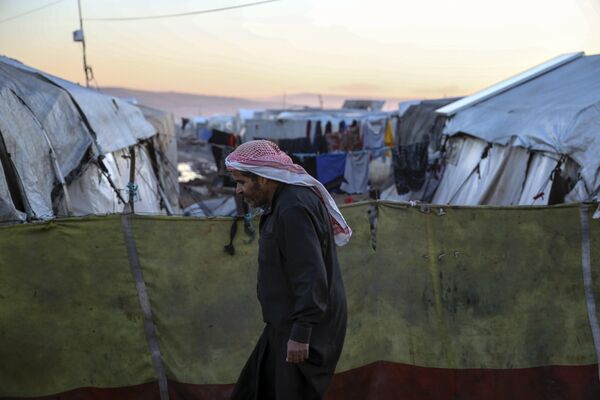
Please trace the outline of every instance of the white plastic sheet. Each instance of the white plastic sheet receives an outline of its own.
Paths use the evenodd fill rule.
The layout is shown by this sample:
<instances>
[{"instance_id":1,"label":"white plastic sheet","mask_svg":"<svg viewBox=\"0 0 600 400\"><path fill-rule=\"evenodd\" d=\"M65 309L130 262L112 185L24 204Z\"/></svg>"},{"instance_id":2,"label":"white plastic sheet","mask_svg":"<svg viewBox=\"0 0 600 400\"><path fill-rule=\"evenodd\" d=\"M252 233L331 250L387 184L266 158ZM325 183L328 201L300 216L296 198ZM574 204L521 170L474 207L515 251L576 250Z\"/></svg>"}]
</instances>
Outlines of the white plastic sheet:
<instances>
[{"instance_id":1,"label":"white plastic sheet","mask_svg":"<svg viewBox=\"0 0 600 400\"><path fill-rule=\"evenodd\" d=\"M432 202L438 204L477 205L516 205L519 201L525 179L529 157L529 152L523 148L488 144L478 139L465 137L451 139L451 150L456 154L450 154L442 180Z\"/></svg>"},{"instance_id":2,"label":"white plastic sheet","mask_svg":"<svg viewBox=\"0 0 600 400\"><path fill-rule=\"evenodd\" d=\"M459 112L451 118L444 132L449 135L468 134L489 142L504 145L520 146L531 150L568 156L581 166L581 174L588 189L593 192L600 188L600 134L600 55L582 57L518 86Z\"/></svg>"},{"instance_id":3,"label":"white plastic sheet","mask_svg":"<svg viewBox=\"0 0 600 400\"><path fill-rule=\"evenodd\" d=\"M71 196L72 210L73 214L78 216L96 214L106 214L122 212L125 205L121 202L105 176L96 165L91 164L84 174L69 185L68 189ZM165 214L164 210L161 209L158 191L158 183L152 170L147 150L142 146L136 146L136 169L135 182L137 186L137 192L134 203L134 212L140 213ZM103 162L106 167L115 186L126 202L129 198L127 186L129 181L130 167L129 150L120 150L109 154L104 158ZM61 210L65 210L64 201L61 205Z\"/></svg>"}]
</instances>

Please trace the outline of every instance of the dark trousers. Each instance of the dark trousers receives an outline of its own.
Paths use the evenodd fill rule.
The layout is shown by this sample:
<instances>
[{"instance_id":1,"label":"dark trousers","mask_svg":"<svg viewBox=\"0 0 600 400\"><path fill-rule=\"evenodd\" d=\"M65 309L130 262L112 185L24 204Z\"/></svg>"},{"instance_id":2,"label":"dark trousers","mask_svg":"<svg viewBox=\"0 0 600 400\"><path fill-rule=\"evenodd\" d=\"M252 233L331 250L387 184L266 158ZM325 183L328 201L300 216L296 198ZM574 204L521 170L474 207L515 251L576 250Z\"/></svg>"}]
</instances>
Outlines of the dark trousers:
<instances>
[{"instance_id":1,"label":"dark trousers","mask_svg":"<svg viewBox=\"0 0 600 400\"><path fill-rule=\"evenodd\" d=\"M333 370L329 371L330 368L324 368L322 354L316 349L310 346L309 353L309 359L302 363L296 364L286 362L287 342L290 334L278 331L267 325L264 330L255 348L243 369L232 393L230 400L318 400L322 398L323 394L333 375Z\"/></svg>"}]
</instances>

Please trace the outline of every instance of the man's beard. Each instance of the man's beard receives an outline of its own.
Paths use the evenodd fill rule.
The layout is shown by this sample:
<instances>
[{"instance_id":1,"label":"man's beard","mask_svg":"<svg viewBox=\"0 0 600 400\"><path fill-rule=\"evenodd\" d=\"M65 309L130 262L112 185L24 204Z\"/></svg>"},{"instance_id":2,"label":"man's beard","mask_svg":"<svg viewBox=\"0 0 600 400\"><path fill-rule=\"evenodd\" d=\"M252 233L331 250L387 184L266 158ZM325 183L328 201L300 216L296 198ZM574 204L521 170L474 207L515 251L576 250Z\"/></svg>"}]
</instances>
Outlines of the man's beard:
<instances>
[{"instance_id":1,"label":"man's beard","mask_svg":"<svg viewBox=\"0 0 600 400\"><path fill-rule=\"evenodd\" d=\"M244 200L253 208L263 208L267 206L268 202L266 198L262 197L259 198L247 199Z\"/></svg>"},{"instance_id":2,"label":"man's beard","mask_svg":"<svg viewBox=\"0 0 600 400\"><path fill-rule=\"evenodd\" d=\"M268 199L263 188L259 186L256 182L252 189L252 196L244 197L244 199L251 207L256 208L263 208L268 205Z\"/></svg>"}]
</instances>

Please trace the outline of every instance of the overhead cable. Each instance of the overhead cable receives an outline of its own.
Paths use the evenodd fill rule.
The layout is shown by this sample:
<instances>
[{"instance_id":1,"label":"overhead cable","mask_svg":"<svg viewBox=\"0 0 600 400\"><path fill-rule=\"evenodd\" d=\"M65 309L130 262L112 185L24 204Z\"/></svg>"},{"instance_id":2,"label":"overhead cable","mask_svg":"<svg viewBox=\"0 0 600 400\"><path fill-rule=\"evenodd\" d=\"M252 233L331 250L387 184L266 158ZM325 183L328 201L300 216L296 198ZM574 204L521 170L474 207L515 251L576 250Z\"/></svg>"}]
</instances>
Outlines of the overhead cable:
<instances>
[{"instance_id":1,"label":"overhead cable","mask_svg":"<svg viewBox=\"0 0 600 400\"><path fill-rule=\"evenodd\" d=\"M39 7L19 14L15 15L11 17L0 20L0 23L4 23L24 16L28 15L41 10L55 5L64 1L66 0L58 0L53 2Z\"/></svg>"},{"instance_id":2,"label":"overhead cable","mask_svg":"<svg viewBox=\"0 0 600 400\"><path fill-rule=\"evenodd\" d=\"M85 18L86 21L123 21L144 20L159 19L179 17L190 16L217 12L235 9L243 8L265 4L279 1L281 0L267 0L263 1L248 3L232 6L188 12L183 13L171 14L149 16L129 17L101 18Z\"/></svg>"}]
</instances>

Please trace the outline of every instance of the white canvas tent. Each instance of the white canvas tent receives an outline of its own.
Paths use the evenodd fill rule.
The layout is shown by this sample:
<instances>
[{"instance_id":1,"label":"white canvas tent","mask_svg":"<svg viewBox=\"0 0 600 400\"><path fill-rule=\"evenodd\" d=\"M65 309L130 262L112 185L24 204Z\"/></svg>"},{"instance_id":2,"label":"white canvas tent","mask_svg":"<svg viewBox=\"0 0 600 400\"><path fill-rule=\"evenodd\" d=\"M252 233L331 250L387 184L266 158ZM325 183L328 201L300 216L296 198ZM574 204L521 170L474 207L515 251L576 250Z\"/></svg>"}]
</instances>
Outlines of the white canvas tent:
<instances>
[{"instance_id":1,"label":"white canvas tent","mask_svg":"<svg viewBox=\"0 0 600 400\"><path fill-rule=\"evenodd\" d=\"M144 143L156 137L156 129L146 121L138 108L127 103L33 69L7 57L0 57L0 217L0 221L19 221L51 218L58 215L78 215L108 213L123 210L122 200L127 198L126 189L129 178L129 160L122 157L128 155L130 146L136 150L136 211L157 213L164 212L165 200L161 198L157 176L153 171L152 156Z\"/></svg>"},{"instance_id":2,"label":"white canvas tent","mask_svg":"<svg viewBox=\"0 0 600 400\"><path fill-rule=\"evenodd\" d=\"M446 170L432 202L442 204L475 204L516 205L549 204L551 192L564 180L578 181L571 192L565 197L565 201L581 201L597 198L600 187L600 130L600 55L590 56L576 53L558 57L495 86L441 108L438 112L449 117L444 133L449 136Z\"/></svg>"}]
</instances>

